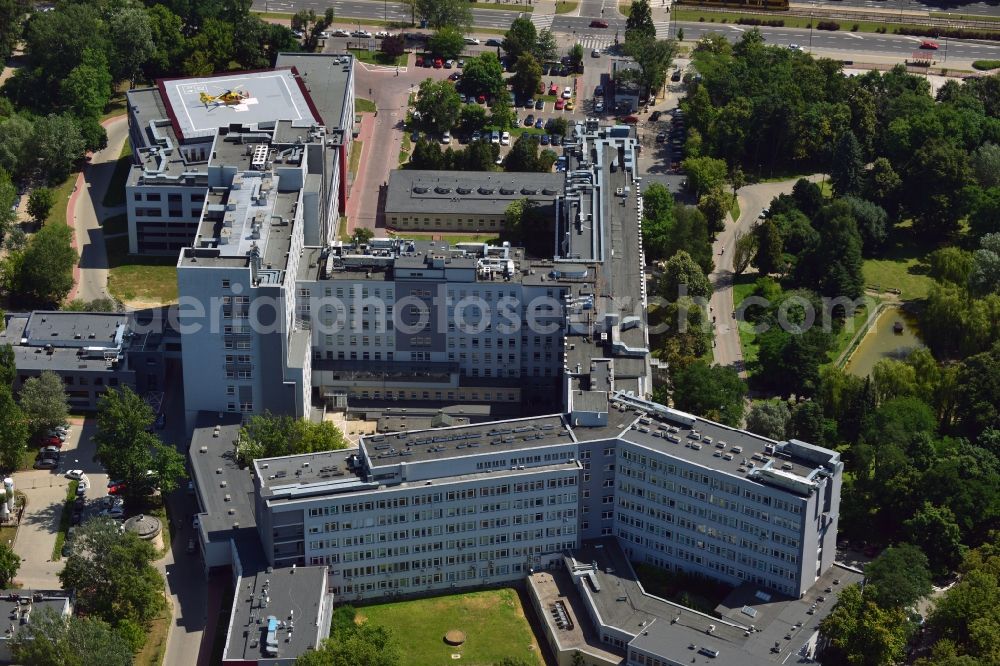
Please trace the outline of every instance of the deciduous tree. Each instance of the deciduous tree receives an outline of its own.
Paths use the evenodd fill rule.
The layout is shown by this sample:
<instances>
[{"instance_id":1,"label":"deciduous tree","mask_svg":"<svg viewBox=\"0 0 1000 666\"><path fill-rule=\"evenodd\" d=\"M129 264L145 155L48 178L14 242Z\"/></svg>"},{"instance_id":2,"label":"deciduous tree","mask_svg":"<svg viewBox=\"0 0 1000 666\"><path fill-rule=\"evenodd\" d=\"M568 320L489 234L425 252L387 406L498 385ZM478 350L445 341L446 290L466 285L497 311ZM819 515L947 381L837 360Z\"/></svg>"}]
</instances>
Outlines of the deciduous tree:
<instances>
[{"instance_id":1,"label":"deciduous tree","mask_svg":"<svg viewBox=\"0 0 1000 666\"><path fill-rule=\"evenodd\" d=\"M461 97L449 81L435 81L429 78L420 83L418 98L414 107L420 114L420 124L430 131L441 133L452 128L458 119L462 105Z\"/></svg>"},{"instance_id":2,"label":"deciduous tree","mask_svg":"<svg viewBox=\"0 0 1000 666\"><path fill-rule=\"evenodd\" d=\"M75 616L64 617L53 609L43 607L32 612L30 622L22 627L12 639L11 651L14 658L18 663L40 666L88 666L95 663L104 666L131 666L133 662L133 648L121 633L102 620L96 618Z\"/></svg>"},{"instance_id":3,"label":"deciduous tree","mask_svg":"<svg viewBox=\"0 0 1000 666\"><path fill-rule=\"evenodd\" d=\"M428 40L428 47L432 53L446 59L453 59L458 57L465 47L464 36L461 30L451 25L445 25L438 29Z\"/></svg>"},{"instance_id":4,"label":"deciduous tree","mask_svg":"<svg viewBox=\"0 0 1000 666\"><path fill-rule=\"evenodd\" d=\"M679 409L729 425L738 425L742 419L744 408L744 399L747 389L746 384L733 369L720 366L711 366L703 361L698 360L674 371L672 378L673 388L672 395L675 406Z\"/></svg>"},{"instance_id":5,"label":"deciduous tree","mask_svg":"<svg viewBox=\"0 0 1000 666\"><path fill-rule=\"evenodd\" d=\"M683 296L688 296L696 299L708 299L712 291L711 285L701 268L686 251L681 250L676 253L665 263L658 287L660 295L669 301L674 301Z\"/></svg>"},{"instance_id":6,"label":"deciduous tree","mask_svg":"<svg viewBox=\"0 0 1000 666\"><path fill-rule=\"evenodd\" d=\"M48 215L55 203L55 196L52 190L46 187L38 187L31 191L28 202L28 213L36 223L41 224L47 219Z\"/></svg>"},{"instance_id":7,"label":"deciduous tree","mask_svg":"<svg viewBox=\"0 0 1000 666\"><path fill-rule=\"evenodd\" d=\"M882 608L874 600L875 595L865 587L864 593L859 585L853 585L842 590L830 614L820 624L820 634L827 642L822 657L823 664L862 666L878 666L899 662L904 655L909 633L909 625L903 610Z\"/></svg>"},{"instance_id":8,"label":"deciduous tree","mask_svg":"<svg viewBox=\"0 0 1000 666\"><path fill-rule=\"evenodd\" d=\"M875 585L876 589L873 593L874 600L881 608L896 608L905 609L932 592L931 576L926 555L918 547L911 544L902 543L885 550L874 560L865 566L865 576L868 582Z\"/></svg>"},{"instance_id":9,"label":"deciduous tree","mask_svg":"<svg viewBox=\"0 0 1000 666\"><path fill-rule=\"evenodd\" d=\"M536 93L542 77L542 70L537 60L530 53L526 53L519 56L515 65L515 73L512 79L513 90L516 94L526 98L531 97Z\"/></svg>"},{"instance_id":10,"label":"deciduous tree","mask_svg":"<svg viewBox=\"0 0 1000 666\"><path fill-rule=\"evenodd\" d=\"M930 571L937 575L943 575L953 570L960 563L965 551L961 538L961 531L955 520L955 514L946 507L935 506L929 502L924 502L923 506L910 518L904 522L905 532L909 541L919 546L927 558Z\"/></svg>"},{"instance_id":11,"label":"deciduous tree","mask_svg":"<svg viewBox=\"0 0 1000 666\"><path fill-rule=\"evenodd\" d=\"M785 439L787 426L790 416L790 412L786 402L779 400L765 400L753 402L746 418L746 427L749 431L774 440L781 441Z\"/></svg>"},{"instance_id":12,"label":"deciduous tree","mask_svg":"<svg viewBox=\"0 0 1000 666\"><path fill-rule=\"evenodd\" d=\"M347 442L341 432L330 422L313 423L305 420L265 413L251 417L250 421L241 429L239 440L235 443L237 456L241 463L248 464L255 458L293 455L346 448Z\"/></svg>"},{"instance_id":13,"label":"deciduous tree","mask_svg":"<svg viewBox=\"0 0 1000 666\"><path fill-rule=\"evenodd\" d=\"M16 269L16 297L23 302L40 306L56 304L62 301L73 286L73 269L77 261L77 255L71 244L72 231L65 224L47 224L34 235L23 253L22 263Z\"/></svg>"},{"instance_id":14,"label":"deciduous tree","mask_svg":"<svg viewBox=\"0 0 1000 666\"><path fill-rule=\"evenodd\" d=\"M29 434L28 423L24 413L12 397L10 385L0 385L0 468L6 473L12 473L19 468L22 456L25 451Z\"/></svg>"},{"instance_id":15,"label":"deciduous tree","mask_svg":"<svg viewBox=\"0 0 1000 666\"><path fill-rule=\"evenodd\" d=\"M528 17L518 16L511 24L504 37L502 48L507 55L515 59L526 53L531 53L536 48L538 37L537 29Z\"/></svg>"},{"instance_id":16,"label":"deciduous tree","mask_svg":"<svg viewBox=\"0 0 1000 666\"><path fill-rule=\"evenodd\" d=\"M23 384L19 393L19 401L28 423L30 432L37 434L64 424L68 415L68 402L62 379L52 371L43 371L39 376L28 378Z\"/></svg>"},{"instance_id":17,"label":"deciduous tree","mask_svg":"<svg viewBox=\"0 0 1000 666\"><path fill-rule=\"evenodd\" d=\"M503 76L503 68L495 52L489 51L467 60L462 73L461 86L465 93L471 95L477 95L481 94L493 97L498 97L505 93L505 84Z\"/></svg>"},{"instance_id":18,"label":"deciduous tree","mask_svg":"<svg viewBox=\"0 0 1000 666\"><path fill-rule=\"evenodd\" d=\"M540 64L556 60L558 50L558 46L554 35L550 29L546 28L538 32L534 47L529 51Z\"/></svg>"},{"instance_id":19,"label":"deciduous tree","mask_svg":"<svg viewBox=\"0 0 1000 666\"><path fill-rule=\"evenodd\" d=\"M421 19L426 20L431 27L437 29L447 26L451 26L464 29L468 29L472 24L472 14L468 0L415 0L415 12Z\"/></svg>"}]
</instances>

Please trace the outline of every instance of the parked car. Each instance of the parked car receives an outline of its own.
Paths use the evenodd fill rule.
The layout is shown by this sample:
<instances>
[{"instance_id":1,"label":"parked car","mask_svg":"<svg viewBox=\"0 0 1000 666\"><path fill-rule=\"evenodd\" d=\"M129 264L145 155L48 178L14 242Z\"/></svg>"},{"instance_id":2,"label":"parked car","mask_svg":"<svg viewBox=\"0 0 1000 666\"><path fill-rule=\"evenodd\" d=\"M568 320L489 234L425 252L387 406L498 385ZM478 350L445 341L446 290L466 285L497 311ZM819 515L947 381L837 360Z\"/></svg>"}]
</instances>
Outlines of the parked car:
<instances>
[{"instance_id":1,"label":"parked car","mask_svg":"<svg viewBox=\"0 0 1000 666\"><path fill-rule=\"evenodd\" d=\"M534 106L535 110L543 110L544 108L544 101L540 99L536 101Z\"/></svg>"},{"instance_id":2,"label":"parked car","mask_svg":"<svg viewBox=\"0 0 1000 666\"><path fill-rule=\"evenodd\" d=\"M510 145L511 140L511 136L509 131L504 131L501 136L500 141L501 145L505 146Z\"/></svg>"},{"instance_id":3,"label":"parked car","mask_svg":"<svg viewBox=\"0 0 1000 666\"><path fill-rule=\"evenodd\" d=\"M39 455L43 457L53 457L58 459L61 453L60 447L51 446L47 446L43 447L39 450Z\"/></svg>"},{"instance_id":4,"label":"parked car","mask_svg":"<svg viewBox=\"0 0 1000 666\"><path fill-rule=\"evenodd\" d=\"M572 89L570 86L566 86L563 91L562 96L563 99L568 99L572 97Z\"/></svg>"},{"instance_id":5,"label":"parked car","mask_svg":"<svg viewBox=\"0 0 1000 666\"><path fill-rule=\"evenodd\" d=\"M533 114L530 114L525 118L524 123L525 127L532 127L534 124L535 119Z\"/></svg>"},{"instance_id":6,"label":"parked car","mask_svg":"<svg viewBox=\"0 0 1000 666\"><path fill-rule=\"evenodd\" d=\"M119 495L125 492L126 488L126 483L119 483L113 486L109 486L107 491L109 495Z\"/></svg>"},{"instance_id":7,"label":"parked car","mask_svg":"<svg viewBox=\"0 0 1000 666\"><path fill-rule=\"evenodd\" d=\"M661 115L661 111L655 111L650 114L650 118L648 119L652 122L654 122L658 121Z\"/></svg>"},{"instance_id":8,"label":"parked car","mask_svg":"<svg viewBox=\"0 0 1000 666\"><path fill-rule=\"evenodd\" d=\"M561 136L557 134L553 134L551 137L551 145L555 146L559 146L562 144L563 140Z\"/></svg>"},{"instance_id":9,"label":"parked car","mask_svg":"<svg viewBox=\"0 0 1000 666\"><path fill-rule=\"evenodd\" d=\"M671 81L673 82L677 82L681 80L682 75L680 70L678 69L679 70L675 70L671 76Z\"/></svg>"},{"instance_id":10,"label":"parked car","mask_svg":"<svg viewBox=\"0 0 1000 666\"><path fill-rule=\"evenodd\" d=\"M498 47L502 46L502 40L495 38L491 38L486 41L485 46L494 46Z\"/></svg>"},{"instance_id":11,"label":"parked car","mask_svg":"<svg viewBox=\"0 0 1000 666\"><path fill-rule=\"evenodd\" d=\"M43 447L48 446L53 446L57 448L61 448L63 444L63 441L57 437L51 436L42 436L38 441L38 445Z\"/></svg>"},{"instance_id":12,"label":"parked car","mask_svg":"<svg viewBox=\"0 0 1000 666\"><path fill-rule=\"evenodd\" d=\"M440 58L436 58L433 62L433 66L435 69L439 69L443 67L444 61Z\"/></svg>"},{"instance_id":13,"label":"parked car","mask_svg":"<svg viewBox=\"0 0 1000 666\"><path fill-rule=\"evenodd\" d=\"M65 477L69 479L79 480L84 478L85 475L82 469L72 469L65 472Z\"/></svg>"},{"instance_id":14,"label":"parked car","mask_svg":"<svg viewBox=\"0 0 1000 666\"><path fill-rule=\"evenodd\" d=\"M603 113L605 109L604 102L601 100L597 100L594 105L594 109L595 113Z\"/></svg>"},{"instance_id":15,"label":"parked car","mask_svg":"<svg viewBox=\"0 0 1000 666\"><path fill-rule=\"evenodd\" d=\"M599 50L598 49L594 49L593 51L592 49L591 57L594 58L599 58L601 54Z\"/></svg>"},{"instance_id":16,"label":"parked car","mask_svg":"<svg viewBox=\"0 0 1000 666\"><path fill-rule=\"evenodd\" d=\"M524 109L532 109L534 108L535 100L532 98L527 98L523 104Z\"/></svg>"},{"instance_id":17,"label":"parked car","mask_svg":"<svg viewBox=\"0 0 1000 666\"><path fill-rule=\"evenodd\" d=\"M103 510L98 514L101 516L108 517L116 519L124 516L124 506L114 506Z\"/></svg>"},{"instance_id":18,"label":"parked car","mask_svg":"<svg viewBox=\"0 0 1000 666\"><path fill-rule=\"evenodd\" d=\"M540 139L540 145L547 146L550 144L550 136L547 134L543 134Z\"/></svg>"},{"instance_id":19,"label":"parked car","mask_svg":"<svg viewBox=\"0 0 1000 666\"><path fill-rule=\"evenodd\" d=\"M791 43L788 48L791 50L796 51L803 51L803 48L799 45L795 43Z\"/></svg>"},{"instance_id":20,"label":"parked car","mask_svg":"<svg viewBox=\"0 0 1000 666\"><path fill-rule=\"evenodd\" d=\"M534 126L537 129L542 129L544 126L544 119L540 117L535 121Z\"/></svg>"},{"instance_id":21,"label":"parked car","mask_svg":"<svg viewBox=\"0 0 1000 666\"><path fill-rule=\"evenodd\" d=\"M565 109L568 111L572 111L574 108L574 102L571 100L567 100L565 103Z\"/></svg>"},{"instance_id":22,"label":"parked car","mask_svg":"<svg viewBox=\"0 0 1000 666\"><path fill-rule=\"evenodd\" d=\"M38 458L33 465L34 469L52 469L58 466L58 460L53 458Z\"/></svg>"},{"instance_id":23,"label":"parked car","mask_svg":"<svg viewBox=\"0 0 1000 666\"><path fill-rule=\"evenodd\" d=\"M451 142L451 135L449 130L446 130L443 135L441 139L441 142L445 144L450 144Z\"/></svg>"},{"instance_id":24,"label":"parked car","mask_svg":"<svg viewBox=\"0 0 1000 666\"><path fill-rule=\"evenodd\" d=\"M477 130L472 133L470 141L480 141L482 137L481 131Z\"/></svg>"},{"instance_id":25,"label":"parked car","mask_svg":"<svg viewBox=\"0 0 1000 666\"><path fill-rule=\"evenodd\" d=\"M337 29L332 32L332 36L339 37L347 37L351 35L347 30L343 29Z\"/></svg>"},{"instance_id":26,"label":"parked car","mask_svg":"<svg viewBox=\"0 0 1000 666\"><path fill-rule=\"evenodd\" d=\"M481 41L477 38L471 37L465 37L464 40L466 45L479 45Z\"/></svg>"},{"instance_id":27,"label":"parked car","mask_svg":"<svg viewBox=\"0 0 1000 666\"><path fill-rule=\"evenodd\" d=\"M454 62L456 61L448 59L444 63L444 68L447 69L452 69L454 66Z\"/></svg>"},{"instance_id":28,"label":"parked car","mask_svg":"<svg viewBox=\"0 0 1000 666\"><path fill-rule=\"evenodd\" d=\"M461 78L461 74L460 74L456 72L449 75L448 79L452 81L457 81Z\"/></svg>"},{"instance_id":29,"label":"parked car","mask_svg":"<svg viewBox=\"0 0 1000 666\"><path fill-rule=\"evenodd\" d=\"M54 437L58 439L64 443L68 437L68 431L65 431L53 429L46 432L45 435L47 437Z\"/></svg>"},{"instance_id":30,"label":"parked car","mask_svg":"<svg viewBox=\"0 0 1000 666\"><path fill-rule=\"evenodd\" d=\"M549 95L555 96L559 94L559 85L553 82L550 85L548 92Z\"/></svg>"},{"instance_id":31,"label":"parked car","mask_svg":"<svg viewBox=\"0 0 1000 666\"><path fill-rule=\"evenodd\" d=\"M383 38L383 39L389 36L391 34L387 31L378 31L374 33L374 37L377 38Z\"/></svg>"},{"instance_id":32,"label":"parked car","mask_svg":"<svg viewBox=\"0 0 1000 666\"><path fill-rule=\"evenodd\" d=\"M499 145L501 140L501 136L499 131L495 130L491 132L491 138L490 140L492 144Z\"/></svg>"},{"instance_id":33,"label":"parked car","mask_svg":"<svg viewBox=\"0 0 1000 666\"><path fill-rule=\"evenodd\" d=\"M666 133L662 132L661 132L656 135L656 143L663 143L665 142L667 137Z\"/></svg>"},{"instance_id":34,"label":"parked car","mask_svg":"<svg viewBox=\"0 0 1000 666\"><path fill-rule=\"evenodd\" d=\"M478 103L482 104L486 103L487 100L485 95L484 94L480 94L476 99Z\"/></svg>"},{"instance_id":35,"label":"parked car","mask_svg":"<svg viewBox=\"0 0 1000 666\"><path fill-rule=\"evenodd\" d=\"M560 98L556 100L555 105L555 109L558 110L563 110L565 106L565 100L561 98Z\"/></svg>"}]
</instances>

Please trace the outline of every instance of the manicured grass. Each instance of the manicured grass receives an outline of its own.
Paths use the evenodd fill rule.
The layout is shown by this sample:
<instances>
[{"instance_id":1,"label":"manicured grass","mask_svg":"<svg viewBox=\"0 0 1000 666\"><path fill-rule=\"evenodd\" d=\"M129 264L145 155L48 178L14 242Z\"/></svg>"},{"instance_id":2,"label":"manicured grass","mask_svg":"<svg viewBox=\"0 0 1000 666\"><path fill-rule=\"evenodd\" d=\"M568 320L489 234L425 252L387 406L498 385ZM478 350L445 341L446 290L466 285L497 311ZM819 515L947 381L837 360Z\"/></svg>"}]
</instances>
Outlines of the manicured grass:
<instances>
[{"instance_id":1,"label":"manicured grass","mask_svg":"<svg viewBox=\"0 0 1000 666\"><path fill-rule=\"evenodd\" d=\"M72 510L72 504L75 499L78 485L78 481L71 480L68 487L58 530L50 559L54 561L61 559L61 552L66 539L67 532L70 526Z\"/></svg>"},{"instance_id":2,"label":"manicured grass","mask_svg":"<svg viewBox=\"0 0 1000 666\"><path fill-rule=\"evenodd\" d=\"M135 655L134 664L138 666L161 666L165 653L167 636L172 619L172 611L171 602L167 600L163 610L157 617L152 620L146 634L146 640L141 650Z\"/></svg>"},{"instance_id":3,"label":"manicured grass","mask_svg":"<svg viewBox=\"0 0 1000 666\"><path fill-rule=\"evenodd\" d=\"M558 0L556 6L556 14L567 14L576 10L579 5L579 2L564 0Z\"/></svg>"},{"instance_id":4,"label":"manicured grass","mask_svg":"<svg viewBox=\"0 0 1000 666\"><path fill-rule=\"evenodd\" d=\"M355 113L368 112L375 112L377 108L373 101L361 98L355 98Z\"/></svg>"},{"instance_id":5,"label":"manicured grass","mask_svg":"<svg viewBox=\"0 0 1000 666\"><path fill-rule=\"evenodd\" d=\"M933 11L928 13L931 18L941 18L954 21L977 21L1000 22L1000 16L994 16L970 14L957 15L952 13L942 12L933 12Z\"/></svg>"},{"instance_id":6,"label":"manicured grass","mask_svg":"<svg viewBox=\"0 0 1000 666\"><path fill-rule=\"evenodd\" d=\"M102 225L102 230L105 235L112 235L124 233L127 233L128 229L127 220L127 215L123 214L119 214L105 219Z\"/></svg>"},{"instance_id":7,"label":"manicured grass","mask_svg":"<svg viewBox=\"0 0 1000 666\"><path fill-rule=\"evenodd\" d=\"M390 66L405 66L408 57L405 53L394 58L380 51L372 51L365 49L348 49L359 61L371 64Z\"/></svg>"},{"instance_id":8,"label":"manicured grass","mask_svg":"<svg viewBox=\"0 0 1000 666\"><path fill-rule=\"evenodd\" d=\"M929 250L904 240L888 250L882 258L865 260L862 269L866 287L877 288L882 291L893 289L900 289L899 299L904 300L922 299L927 296L933 281L927 274L927 267L924 261ZM912 237L906 229L909 223L900 224L895 237L906 239Z\"/></svg>"},{"instance_id":9,"label":"manicured grass","mask_svg":"<svg viewBox=\"0 0 1000 666\"><path fill-rule=\"evenodd\" d=\"M356 177L357 171L358 169L363 146L363 142L359 140L354 140L351 150L351 154L349 160L349 171L351 178L352 183Z\"/></svg>"},{"instance_id":10,"label":"manicured grass","mask_svg":"<svg viewBox=\"0 0 1000 666\"><path fill-rule=\"evenodd\" d=\"M106 107L104 112L101 117L101 121L103 121L116 116L124 115L127 110L127 105L124 93L119 92L111 99Z\"/></svg>"},{"instance_id":11,"label":"manicured grass","mask_svg":"<svg viewBox=\"0 0 1000 666\"><path fill-rule=\"evenodd\" d=\"M359 608L356 621L368 621L391 629L403 646L400 664L417 666L454 663L488 666L508 657L522 660L527 664L543 664L538 644L525 617L519 595L513 588L498 589L369 606ZM443 642L444 633L454 629L464 631L467 641L460 646L449 646ZM451 654L462 654L460 661L452 662Z\"/></svg>"},{"instance_id":12,"label":"manicured grass","mask_svg":"<svg viewBox=\"0 0 1000 666\"><path fill-rule=\"evenodd\" d=\"M412 151L412 142L409 134L404 132L402 139L399 155L399 165L402 165L409 161L410 155Z\"/></svg>"},{"instance_id":13,"label":"manicured grass","mask_svg":"<svg viewBox=\"0 0 1000 666\"><path fill-rule=\"evenodd\" d=\"M338 229L338 238L343 241L348 241L350 239L347 233L347 216L341 216L339 220Z\"/></svg>"},{"instance_id":14,"label":"manicured grass","mask_svg":"<svg viewBox=\"0 0 1000 666\"><path fill-rule=\"evenodd\" d=\"M1000 60L977 60L972 63L974 69L983 71L995 69L1000 67Z\"/></svg>"},{"instance_id":15,"label":"manicured grass","mask_svg":"<svg viewBox=\"0 0 1000 666\"><path fill-rule=\"evenodd\" d=\"M114 171L108 183L108 186L103 198L102 202L105 207L112 207L124 205L125 201L125 187L129 172L133 163L131 158L132 154L130 141L126 139L121 150L120 156L115 165Z\"/></svg>"},{"instance_id":16,"label":"manicured grass","mask_svg":"<svg viewBox=\"0 0 1000 666\"><path fill-rule=\"evenodd\" d=\"M618 8L619 13L626 17L629 17L631 12L631 2L626 3L619 3Z\"/></svg>"},{"instance_id":17,"label":"manicured grass","mask_svg":"<svg viewBox=\"0 0 1000 666\"><path fill-rule=\"evenodd\" d=\"M153 305L177 302L178 295L175 257L155 257L128 255L128 237L122 236L105 240L109 269L108 289L115 298L124 302L133 302Z\"/></svg>"},{"instance_id":18,"label":"manicured grass","mask_svg":"<svg viewBox=\"0 0 1000 666\"><path fill-rule=\"evenodd\" d=\"M53 187L55 204L51 210L45 224L67 224L66 212L69 199L73 193L78 175L75 171L60 185Z\"/></svg>"},{"instance_id":19,"label":"manicured grass","mask_svg":"<svg viewBox=\"0 0 1000 666\"><path fill-rule=\"evenodd\" d=\"M754 325L747 321L740 321L738 324L740 340L744 363L748 365L757 359L759 348L756 333L752 331ZM753 292L756 276L741 275L735 277L733 288L733 301L735 309L739 312L739 304Z\"/></svg>"},{"instance_id":20,"label":"manicured grass","mask_svg":"<svg viewBox=\"0 0 1000 666\"><path fill-rule=\"evenodd\" d=\"M738 201L738 197L734 196L732 198L732 204L730 210L730 215L734 221L738 220L741 214L741 209Z\"/></svg>"},{"instance_id":21,"label":"manicured grass","mask_svg":"<svg viewBox=\"0 0 1000 666\"><path fill-rule=\"evenodd\" d=\"M784 28L809 28L810 24L814 24L822 20L834 20L841 25L839 32L876 32L887 27L885 22L843 20L832 18L801 16L791 16L779 13L775 13L772 20L784 20ZM736 24L740 18L760 18L762 17L732 12L703 11L696 9L680 8L675 6L673 10L673 20L677 21ZM894 34L897 27L903 27L892 22L893 27L886 31ZM906 24L907 28L918 28L921 26ZM857 25L857 30L852 29Z\"/></svg>"},{"instance_id":22,"label":"manicured grass","mask_svg":"<svg viewBox=\"0 0 1000 666\"><path fill-rule=\"evenodd\" d=\"M473 9L484 9L510 11L529 13L534 12L534 6L526 4L512 3L484 2L472 2L469 6Z\"/></svg>"}]
</instances>

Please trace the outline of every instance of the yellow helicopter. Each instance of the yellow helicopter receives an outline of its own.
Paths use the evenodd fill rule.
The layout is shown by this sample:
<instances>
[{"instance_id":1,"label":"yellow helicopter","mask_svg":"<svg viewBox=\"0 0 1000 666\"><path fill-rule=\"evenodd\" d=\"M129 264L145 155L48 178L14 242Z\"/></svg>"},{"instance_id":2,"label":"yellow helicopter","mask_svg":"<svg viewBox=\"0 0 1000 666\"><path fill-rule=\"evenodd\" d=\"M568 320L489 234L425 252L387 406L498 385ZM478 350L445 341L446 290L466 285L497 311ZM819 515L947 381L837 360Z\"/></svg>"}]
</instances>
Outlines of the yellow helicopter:
<instances>
[{"instance_id":1,"label":"yellow helicopter","mask_svg":"<svg viewBox=\"0 0 1000 666\"><path fill-rule=\"evenodd\" d=\"M225 105L237 105L241 103L249 97L249 93L245 91L235 90L230 89L218 95L211 95L206 92L200 92L200 100L206 107L210 105L218 106Z\"/></svg>"}]
</instances>

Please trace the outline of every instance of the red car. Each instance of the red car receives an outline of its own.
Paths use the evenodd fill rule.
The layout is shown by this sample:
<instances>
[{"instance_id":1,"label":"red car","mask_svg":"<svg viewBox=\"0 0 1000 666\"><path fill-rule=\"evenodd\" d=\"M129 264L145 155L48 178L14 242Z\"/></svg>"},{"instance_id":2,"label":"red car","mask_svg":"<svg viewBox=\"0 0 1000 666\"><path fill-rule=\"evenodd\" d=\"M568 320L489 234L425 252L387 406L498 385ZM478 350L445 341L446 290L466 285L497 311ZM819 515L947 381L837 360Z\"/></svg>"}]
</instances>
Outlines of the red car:
<instances>
[{"instance_id":1,"label":"red car","mask_svg":"<svg viewBox=\"0 0 1000 666\"><path fill-rule=\"evenodd\" d=\"M929 40L925 40L920 43L920 49L935 50L939 49L940 45L936 42Z\"/></svg>"},{"instance_id":2,"label":"red car","mask_svg":"<svg viewBox=\"0 0 1000 666\"><path fill-rule=\"evenodd\" d=\"M38 440L38 444L40 447L51 446L58 448L62 447L63 443L58 437L50 436L45 436L47 437L42 437Z\"/></svg>"},{"instance_id":3,"label":"red car","mask_svg":"<svg viewBox=\"0 0 1000 666\"><path fill-rule=\"evenodd\" d=\"M487 100L486 101L486 96L482 94L480 94L477 98L477 102L481 104L485 104Z\"/></svg>"},{"instance_id":4,"label":"red car","mask_svg":"<svg viewBox=\"0 0 1000 666\"><path fill-rule=\"evenodd\" d=\"M558 110L563 110L563 109L565 105L565 100L561 98L560 98L556 100L555 105L555 109Z\"/></svg>"},{"instance_id":5,"label":"red car","mask_svg":"<svg viewBox=\"0 0 1000 666\"><path fill-rule=\"evenodd\" d=\"M555 96L559 95L559 86L555 83L551 83L548 92L549 95Z\"/></svg>"},{"instance_id":6,"label":"red car","mask_svg":"<svg viewBox=\"0 0 1000 666\"><path fill-rule=\"evenodd\" d=\"M434 60L433 67L437 69L439 69L443 67L443 60L439 58L438 58Z\"/></svg>"},{"instance_id":7,"label":"red car","mask_svg":"<svg viewBox=\"0 0 1000 666\"><path fill-rule=\"evenodd\" d=\"M415 62L415 66L419 67L423 65L424 59L422 56L417 56Z\"/></svg>"},{"instance_id":8,"label":"red car","mask_svg":"<svg viewBox=\"0 0 1000 666\"><path fill-rule=\"evenodd\" d=\"M126 487L126 483L120 483L113 485L109 486L107 491L109 495L116 495L124 493Z\"/></svg>"},{"instance_id":9,"label":"red car","mask_svg":"<svg viewBox=\"0 0 1000 666\"><path fill-rule=\"evenodd\" d=\"M635 124L639 122L639 117L632 115L623 117L622 122L629 124Z\"/></svg>"},{"instance_id":10,"label":"red car","mask_svg":"<svg viewBox=\"0 0 1000 666\"><path fill-rule=\"evenodd\" d=\"M590 22L590 27L595 28L608 28L608 23L603 20L599 20L595 19Z\"/></svg>"}]
</instances>

